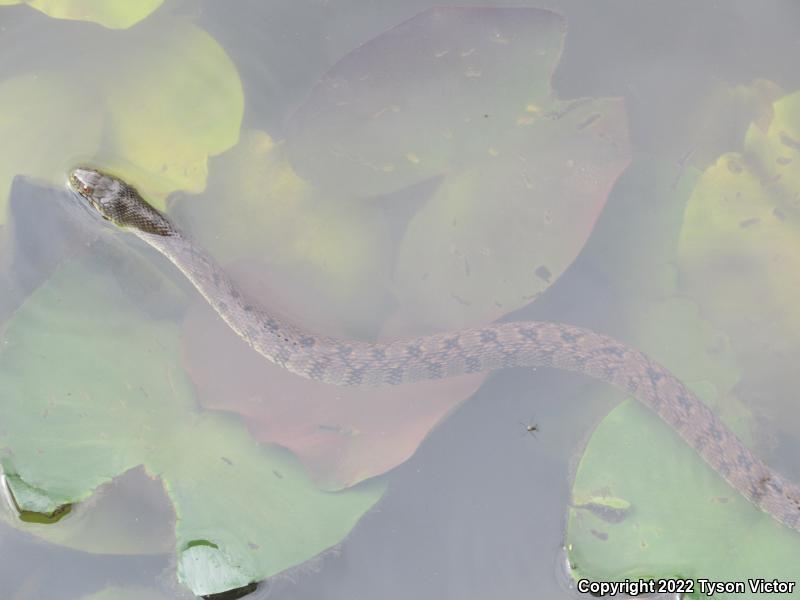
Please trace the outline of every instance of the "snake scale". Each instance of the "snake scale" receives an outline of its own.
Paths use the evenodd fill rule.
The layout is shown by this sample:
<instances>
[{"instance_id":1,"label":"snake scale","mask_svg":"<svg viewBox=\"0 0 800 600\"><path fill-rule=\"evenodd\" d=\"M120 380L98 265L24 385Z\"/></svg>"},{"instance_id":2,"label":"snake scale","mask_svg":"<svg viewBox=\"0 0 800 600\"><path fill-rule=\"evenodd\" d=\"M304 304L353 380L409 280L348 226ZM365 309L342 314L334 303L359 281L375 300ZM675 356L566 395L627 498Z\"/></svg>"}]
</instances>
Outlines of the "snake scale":
<instances>
[{"instance_id":1,"label":"snake scale","mask_svg":"<svg viewBox=\"0 0 800 600\"><path fill-rule=\"evenodd\" d=\"M360 386L393 385L516 366L551 367L587 374L631 394L665 421L718 473L745 498L789 528L800 531L800 487L781 476L759 459L714 413L673 374L641 352L614 339L588 329L551 322L504 322L482 327L384 343L348 341L315 335L262 309L248 299L231 280L222 268L202 249L170 223L166 217L149 205L133 187L114 177L89 168L77 168L69 175L69 187L107 220L130 231L168 258L188 279L231 329L266 359L302 377L337 385Z\"/></svg>"}]
</instances>

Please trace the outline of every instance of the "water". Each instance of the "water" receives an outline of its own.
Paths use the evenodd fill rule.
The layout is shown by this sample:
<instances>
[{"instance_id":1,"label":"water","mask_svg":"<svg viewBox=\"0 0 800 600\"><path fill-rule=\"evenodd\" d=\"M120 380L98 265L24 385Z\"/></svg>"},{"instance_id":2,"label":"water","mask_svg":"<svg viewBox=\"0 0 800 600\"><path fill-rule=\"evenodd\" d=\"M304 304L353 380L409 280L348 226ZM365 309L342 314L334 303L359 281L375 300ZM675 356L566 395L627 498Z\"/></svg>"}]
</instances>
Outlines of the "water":
<instances>
[{"instance_id":1,"label":"water","mask_svg":"<svg viewBox=\"0 0 800 600\"><path fill-rule=\"evenodd\" d=\"M337 1L212 3L183 1L167 2L133 30L114 32L88 23L54 20L24 5L0 7L0 79L22 81L14 103L24 117L0 124L0 179L22 173L34 179L16 179L3 228L0 317L5 325L27 297L77 257L113 274L107 289L127 300L156 331L166 323L189 341L172 371L190 373L197 396L164 396L163 405L188 405L187 414L231 409L223 389L232 378L244 382L233 405L257 420L252 433L302 451L309 471L326 488L361 479L360 459L374 472L400 462L386 477L387 494L359 522L337 550L261 588L254 596L286 599L375 597L396 598L574 597L558 574L576 463L593 428L620 398L602 396L604 387L571 374L519 369L492 375L469 400L439 423L414 452L415 445L435 419L430 413L405 437L393 427L406 423L408 405L432 392L412 392L386 408L342 416L331 397L320 396L309 383L281 380L256 357L238 358L186 283L156 254L73 208L59 186L68 168L84 160L124 171L163 197L174 183L192 192L203 171L195 153L207 147L215 154L228 144L225 119L242 109L243 144L209 163L209 191L198 197L179 191L168 204L177 223L194 234L260 297L314 331L366 339L412 334L469 323L470 312L422 285L399 288L391 276L398 259L419 270L428 260L400 247L407 228L463 164L452 164L408 185L402 168L389 173L397 187L377 194L383 176L355 178L314 145L280 144L298 130L292 115L309 97L316 82L347 53L423 10L446 3ZM661 294L666 276L646 261L658 244L659 218L673 219L663 203L685 201L701 172L723 152L740 150L755 91L733 109L719 100L736 96L724 90L765 78L789 93L798 88L796 33L800 18L794 2L678 2L656 5L617 0L600 4L580 2L522 3L561 12L568 25L563 52L552 82L559 98L624 98L632 163L612 193L583 252L532 305L510 312L515 319L557 320L595 328L643 345L677 371L692 361L707 367L702 351L685 360L670 348L674 338L643 335L636 311ZM0 525L1 581L7 598L89 598L107 588L130 588L137 597L192 598L176 581L172 532L176 518L165 490L129 460L124 475L54 527L80 533L67 544L41 541L38 528ZM763 457L795 480L800 479L791 373L780 364L794 349L790 319L776 309L795 289L765 290L766 317L756 321L766 340L745 328L737 339L740 381L725 417L743 430ZM171 46L163 40L183 40L189 25L207 31L230 58L241 80L243 106L234 93L206 104L203 92L227 85L222 68L185 98L183 74L225 62L204 45L178 49L184 67L169 73ZM382 63L402 74L397 103L406 92L420 112L418 129L434 129L449 111L426 121L424 97L434 106L441 94L420 88L405 54ZM461 159L492 137L505 107L499 93L469 127ZM267 200L226 209L232 181L258 170L252 188L263 189ZM302 187L283 168L285 156L323 191ZM151 83L150 93L126 106L129 81ZM69 548L90 531L99 532L94 553ZM410 165L437 160L421 147L402 152ZM414 128L394 131L385 148L401 147ZM292 397L299 409L260 409L281 397ZM499 285L489 276L475 297L493 298ZM143 45L162 49L164 60L136 54ZM702 374L717 385L733 377L709 371ZM754 314L746 298L732 297L746 316ZM454 115L471 99L451 97ZM549 262L541 277L550 280L560 270ZM319 450L307 441L343 439ZM743 406L768 425L749 430L753 417ZM524 431L529 422L540 426L536 438ZM482 269L476 254L468 265L474 274ZM620 276L619 263L630 266L630 280ZM393 106L391 96L379 96L380 108ZM133 417L115 435L139 424ZM545 145L539 161L558 149ZM500 202L489 190L485 203ZM363 111L364 123L377 113Z\"/></svg>"}]
</instances>

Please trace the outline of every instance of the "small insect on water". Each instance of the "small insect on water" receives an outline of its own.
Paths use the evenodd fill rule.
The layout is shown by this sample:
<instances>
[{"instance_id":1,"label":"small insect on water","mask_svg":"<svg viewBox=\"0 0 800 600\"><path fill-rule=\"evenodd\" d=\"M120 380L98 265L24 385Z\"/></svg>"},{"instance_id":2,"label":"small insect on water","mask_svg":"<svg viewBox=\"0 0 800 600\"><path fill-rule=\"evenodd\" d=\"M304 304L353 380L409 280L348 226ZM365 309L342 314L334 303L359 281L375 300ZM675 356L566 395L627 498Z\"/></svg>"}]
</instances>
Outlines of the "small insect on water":
<instances>
[{"instance_id":1,"label":"small insect on water","mask_svg":"<svg viewBox=\"0 0 800 600\"><path fill-rule=\"evenodd\" d=\"M540 430L538 423L527 423L519 422L525 429L525 431L535 438L536 436L536 432Z\"/></svg>"}]
</instances>

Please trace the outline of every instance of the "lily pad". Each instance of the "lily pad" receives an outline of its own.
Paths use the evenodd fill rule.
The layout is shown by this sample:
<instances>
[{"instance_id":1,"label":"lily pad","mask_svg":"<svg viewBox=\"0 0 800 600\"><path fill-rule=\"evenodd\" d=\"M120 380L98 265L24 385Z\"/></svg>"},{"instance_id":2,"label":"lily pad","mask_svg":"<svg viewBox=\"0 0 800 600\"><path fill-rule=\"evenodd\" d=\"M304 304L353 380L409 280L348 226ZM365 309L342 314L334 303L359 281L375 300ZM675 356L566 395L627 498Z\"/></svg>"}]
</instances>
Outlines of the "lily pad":
<instances>
[{"instance_id":1,"label":"lily pad","mask_svg":"<svg viewBox=\"0 0 800 600\"><path fill-rule=\"evenodd\" d=\"M487 150L486 160L448 175L428 203L415 214L399 249L395 275L395 291L405 309L423 315L441 327L456 328L493 320L531 302L561 276L582 249L591 232L613 185L628 163L625 115L621 100L592 100L584 102L558 103L551 107L559 116L534 115Z\"/></svg>"},{"instance_id":2,"label":"lily pad","mask_svg":"<svg viewBox=\"0 0 800 600\"><path fill-rule=\"evenodd\" d=\"M0 81L0 188L0 224L6 221L6 203L14 177L20 174L32 176L63 186L64 174L71 165L65 161L76 156L88 156L94 154L100 142L103 119L99 106L89 90L72 84L68 75L49 72L36 72L22 75ZM74 128L75 118L80 118L81 125L79 135Z\"/></svg>"},{"instance_id":3,"label":"lily pad","mask_svg":"<svg viewBox=\"0 0 800 600\"><path fill-rule=\"evenodd\" d=\"M247 130L232 150L214 159L208 188L202 195L182 196L171 203L170 209L176 220L189 230L217 260L224 264L237 263L245 265L239 279L257 299L272 302L278 297L284 306L295 311L295 317L307 327L323 333L342 334L341 326L354 335L373 333L385 317L386 274L391 268L391 248L389 231L385 216L370 207L342 201L333 204L329 202L336 192L316 190L296 174L285 155L285 146L260 130ZM268 281L281 283L267 286Z\"/></svg>"},{"instance_id":4,"label":"lily pad","mask_svg":"<svg viewBox=\"0 0 800 600\"><path fill-rule=\"evenodd\" d=\"M111 29L127 29L145 18L161 6L164 0L139 0L132 2L125 0L0 0L0 5L25 4L53 18L85 21L97 23Z\"/></svg>"},{"instance_id":5,"label":"lily pad","mask_svg":"<svg viewBox=\"0 0 800 600\"><path fill-rule=\"evenodd\" d=\"M381 214L364 204L327 203L320 193L298 177L285 158L283 146L261 131L246 131L236 148L215 160L208 190L202 195L178 199L171 207L173 215L215 255L251 298L272 311L286 316L310 331L342 337L375 336L374 328L386 329L385 288L380 279L390 267L391 248L387 226ZM436 423L478 388L486 375L480 374L450 380L378 389L341 388L305 380L274 366L243 343L200 298L184 320L185 361L203 407L241 414L255 438L287 447L301 459L316 484L326 489L341 489L385 472L408 458ZM392 334L378 330L378 337L387 338ZM409 336L408 328L394 327Z\"/></svg>"},{"instance_id":6,"label":"lily pad","mask_svg":"<svg viewBox=\"0 0 800 600\"><path fill-rule=\"evenodd\" d=\"M108 167L120 169L129 179L145 183L139 186L151 197L163 198L176 189L197 192L205 188L208 156L218 154L230 148L238 141L244 106L243 90L236 67L222 47L206 32L198 27L182 23L175 23L135 38L145 49L119 56L114 66L117 76L100 78L110 122L110 134L120 161L110 161Z\"/></svg>"},{"instance_id":7,"label":"lily pad","mask_svg":"<svg viewBox=\"0 0 800 600\"><path fill-rule=\"evenodd\" d=\"M335 189L360 198L385 195L437 177L443 182L411 221L398 252L393 289L403 309L424 323L449 328L490 321L526 304L558 278L582 248L614 182L629 162L624 105L621 99L558 100L551 89L550 78L560 58L565 28L563 19L552 11L530 8L455 8L429 9L351 52L329 71L291 118L287 142L288 156L297 172L320 189Z\"/></svg>"},{"instance_id":8,"label":"lily pad","mask_svg":"<svg viewBox=\"0 0 800 600\"><path fill-rule=\"evenodd\" d=\"M325 190L345 184L347 192L357 197L384 194L446 172L462 163L487 161L487 152L498 143L496 139L517 128L518 119L534 119L551 108L549 79L561 53L566 22L554 12L530 8L485 8L451 7L428 9L349 53L324 76L290 120L287 141L290 159L300 175Z\"/></svg>"},{"instance_id":9,"label":"lily pad","mask_svg":"<svg viewBox=\"0 0 800 600\"><path fill-rule=\"evenodd\" d=\"M199 190L205 188L207 156L222 152L237 142L243 110L243 93L236 68L222 48L206 32L192 25L160 22L138 28L112 44L110 34L78 37L65 52L75 52L75 60L57 72L39 70L0 81L0 223L4 222L8 192L14 175L25 175L62 187L69 169L96 156L103 140L103 160L105 167L139 183L155 203L162 207L165 196L177 189Z\"/></svg>"},{"instance_id":10,"label":"lily pad","mask_svg":"<svg viewBox=\"0 0 800 600\"><path fill-rule=\"evenodd\" d=\"M290 120L286 141L276 143L262 132L248 132L238 147L214 161L215 173L204 196L177 200L173 212L235 275L250 296L313 332L372 340L412 336L445 328L485 323L528 303L559 276L585 243L614 179L627 164L627 136L621 100L560 101L551 94L550 78L563 46L563 20L552 12L535 9L446 8L426 11L346 55L324 78ZM186 363L205 405L242 414L256 437L291 447L321 486L338 489L389 469L408 457L436 422L476 389L480 376L383 390L340 390L300 380L270 367L236 338L206 309L196 308L186 320ZM388 218L377 208L403 202L423 204L413 219ZM400 308L389 314L386 299L390 289ZM393 282L387 278L398 256ZM272 398L292 398L286 406Z\"/></svg>"},{"instance_id":11,"label":"lily pad","mask_svg":"<svg viewBox=\"0 0 800 600\"><path fill-rule=\"evenodd\" d=\"M766 123L754 122L748 129L744 145L749 158L758 164L763 170L763 176L766 184L772 184L790 198L795 197L800 189L800 169L797 164L800 159L800 90L776 100L772 106L772 116Z\"/></svg>"},{"instance_id":12,"label":"lily pad","mask_svg":"<svg viewBox=\"0 0 800 600\"><path fill-rule=\"evenodd\" d=\"M244 416L248 428L256 439L279 444L290 449L301 460L315 482L324 489L341 489L386 472L409 458L435 425L459 404L472 395L485 379L485 374L475 374L435 381L376 389L341 387L305 380L271 364L251 349L207 306L198 304L191 309L185 323L184 335L187 369L197 387L200 402L207 408L233 412Z\"/></svg>"},{"instance_id":13,"label":"lily pad","mask_svg":"<svg viewBox=\"0 0 800 600\"><path fill-rule=\"evenodd\" d=\"M718 580L744 580L748 577L790 577L797 555L797 536L748 503L703 461L667 426L638 402L628 401L609 414L592 435L580 459L574 481L567 536L568 554L575 578L614 582L627 578L704 578ZM742 375L738 356L726 335L707 316L693 299L681 293L674 263L684 224L680 218L687 203L692 201L697 176L688 171L685 183L674 185L675 175L657 161L639 161L622 179L592 241L589 256L603 256L602 270L623 293L625 316L632 344L667 366L713 408L747 444L756 444L750 428L754 418L737 399ZM646 248L647 252L631 253L634 247Z\"/></svg>"},{"instance_id":14,"label":"lily pad","mask_svg":"<svg viewBox=\"0 0 800 600\"><path fill-rule=\"evenodd\" d=\"M177 326L165 320L150 321L124 295L111 276L109 261L96 257L69 264L35 291L7 324L0 353L0 395L5 399L0 408L0 456L5 474L30 492L15 497L22 510L40 508L44 497L50 498L51 506L86 500L98 487L138 465L161 480L177 514L176 537L179 571L183 583L198 594L216 593L265 578L299 564L338 543L383 493L379 481L338 493L321 492L309 481L300 463L283 448L255 443L239 419L221 413L198 412L191 387L178 366L180 355ZM204 577L197 580L187 565L201 560ZM193 548L199 544L212 548L200 557ZM26 498L35 498L36 504L26 505Z\"/></svg>"},{"instance_id":15,"label":"lily pad","mask_svg":"<svg viewBox=\"0 0 800 600\"><path fill-rule=\"evenodd\" d=\"M72 505L70 496L59 498L26 484L17 477L7 483L14 496L8 511L0 511L0 517L10 525L55 544L99 555L141 555L166 554L174 550L175 513L159 480L147 475L142 467L129 471L96 489L89 500ZM39 507L29 502L19 491L26 487L41 497L45 504ZM29 512L21 515L15 504L25 506ZM47 514L55 508L55 515Z\"/></svg>"},{"instance_id":16,"label":"lily pad","mask_svg":"<svg viewBox=\"0 0 800 600\"><path fill-rule=\"evenodd\" d=\"M751 124L741 151L726 153L704 172L687 206L680 241L679 257L684 287L695 295L707 318L730 337L732 345L743 364L749 364L743 388L765 414L781 414L774 426L790 438L797 428L795 365L800 346L800 313L797 301L800 289L796 274L800 264L800 213L797 208L797 199L800 195L800 143L800 91L775 101L771 120Z\"/></svg>"},{"instance_id":17,"label":"lily pad","mask_svg":"<svg viewBox=\"0 0 800 600\"><path fill-rule=\"evenodd\" d=\"M709 467L705 465L683 441L654 415L635 401L629 401L615 409L594 432L578 467L573 492L573 505L569 512L567 544L573 577L601 581L647 578L707 579L714 581L746 581L749 577L795 581L800 550L800 537L751 505ZM625 510L604 510L605 498L624 502ZM754 598L771 596L752 594L714 594L715 598ZM695 586L694 598L708 597ZM800 597L796 588L789 597Z\"/></svg>"}]
</instances>

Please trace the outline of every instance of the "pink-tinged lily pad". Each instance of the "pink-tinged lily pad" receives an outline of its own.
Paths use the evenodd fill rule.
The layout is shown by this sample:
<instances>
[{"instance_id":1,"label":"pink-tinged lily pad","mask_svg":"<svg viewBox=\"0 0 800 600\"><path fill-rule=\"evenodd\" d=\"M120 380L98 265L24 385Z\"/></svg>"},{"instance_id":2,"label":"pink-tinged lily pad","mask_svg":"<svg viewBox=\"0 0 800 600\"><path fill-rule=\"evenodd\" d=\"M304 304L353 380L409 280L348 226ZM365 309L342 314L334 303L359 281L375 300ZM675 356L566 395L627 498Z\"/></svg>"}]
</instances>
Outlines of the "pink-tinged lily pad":
<instances>
[{"instance_id":1,"label":"pink-tinged lily pad","mask_svg":"<svg viewBox=\"0 0 800 600\"><path fill-rule=\"evenodd\" d=\"M399 249L395 275L395 291L404 309L444 327L454 328L493 320L529 303L562 275L584 246L616 180L629 162L624 108L620 100L584 100L562 105L563 112L552 118L541 117L510 132L503 145L489 147L484 161L447 175L429 202L414 216Z\"/></svg>"},{"instance_id":2,"label":"pink-tinged lily pad","mask_svg":"<svg viewBox=\"0 0 800 600\"><path fill-rule=\"evenodd\" d=\"M295 170L320 190L334 189L358 198L383 195L438 177L442 185L412 219L398 252L393 290L406 314L439 327L454 327L490 321L528 303L557 279L582 248L616 178L629 163L628 139L624 105L621 99L558 100L549 81L560 57L565 30L563 19L550 11L531 8L461 8L429 9L353 51L327 73L290 120L286 151Z\"/></svg>"},{"instance_id":3,"label":"pink-tinged lily pad","mask_svg":"<svg viewBox=\"0 0 800 600\"><path fill-rule=\"evenodd\" d=\"M300 459L317 485L328 490L344 488L385 472L408 459L434 426L462 401L472 395L485 378L485 374L469 375L437 381L375 389L343 387L305 380L274 365L249 347L201 300L190 309L184 324L184 354L189 374L197 387L200 401L205 408L234 412L245 416L247 427L256 439L288 447Z\"/></svg>"},{"instance_id":4,"label":"pink-tinged lily pad","mask_svg":"<svg viewBox=\"0 0 800 600\"><path fill-rule=\"evenodd\" d=\"M214 163L226 170L203 197L180 200L174 211L229 269L233 260L250 260L260 264L239 279L257 301L274 308L276 292L284 313L310 331L340 336L385 339L489 322L527 303L558 278L582 248L614 182L629 160L624 106L620 99L558 100L549 82L561 53L565 24L559 15L538 9L445 8L429 10L355 49L330 70L289 121L287 140L277 144L260 132L250 132L236 149ZM228 332L213 314L196 312L184 323L188 368L206 405L246 415L257 437L284 445L296 452L321 486L338 488L385 471L408 457L439 419L474 391L480 377L380 390L342 390L297 379L277 371ZM382 196L383 203L422 204L413 219L391 223L366 196ZM260 290L246 284L266 272L284 274L286 285L275 281ZM297 274L316 272L320 274L298 291Z\"/></svg>"},{"instance_id":5,"label":"pink-tinged lily pad","mask_svg":"<svg viewBox=\"0 0 800 600\"><path fill-rule=\"evenodd\" d=\"M234 150L214 160L208 191L201 196L183 198L173 204L174 215L204 243L254 300L315 332L344 338L384 331L384 338L412 332L396 319L387 324L383 301L391 247L383 219L371 207L358 203L345 209L321 202L320 194L296 175L284 158L283 148L261 131L248 131ZM340 489L389 470L409 457L435 424L474 391L483 380L483 374L426 384L372 390L341 388L307 381L278 369L247 346L200 299L184 321L184 355L203 407L238 413L246 417L247 426L257 439L282 444L298 456L317 485L329 489ZM248 256L263 256L262 260L243 259Z\"/></svg>"},{"instance_id":6,"label":"pink-tinged lily pad","mask_svg":"<svg viewBox=\"0 0 800 600\"><path fill-rule=\"evenodd\" d=\"M322 78L303 105L293 115L287 140L290 158L300 175L323 189L347 183L346 189L355 196L383 194L472 163L485 163L488 150L517 126L518 120L534 120L550 110L553 103L549 80L562 50L565 22L558 14L546 10L527 8L479 8L457 7L429 9L371 40L346 56Z\"/></svg>"}]
</instances>

